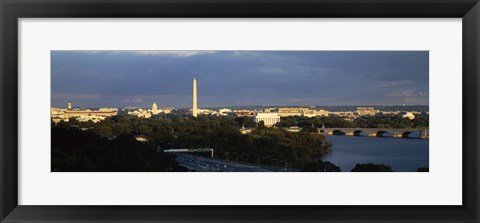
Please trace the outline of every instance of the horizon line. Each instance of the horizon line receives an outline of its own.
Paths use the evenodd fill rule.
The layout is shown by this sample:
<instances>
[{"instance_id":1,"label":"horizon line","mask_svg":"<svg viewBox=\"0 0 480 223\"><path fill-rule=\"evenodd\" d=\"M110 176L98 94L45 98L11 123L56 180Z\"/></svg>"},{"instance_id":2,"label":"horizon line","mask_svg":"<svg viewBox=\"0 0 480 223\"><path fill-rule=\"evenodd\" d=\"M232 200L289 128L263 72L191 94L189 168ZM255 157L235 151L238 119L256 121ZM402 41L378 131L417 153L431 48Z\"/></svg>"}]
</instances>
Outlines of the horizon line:
<instances>
[{"instance_id":1,"label":"horizon line","mask_svg":"<svg viewBox=\"0 0 480 223\"><path fill-rule=\"evenodd\" d=\"M344 107L348 106L355 107L373 107L377 106L388 107L396 107L419 106L430 106L428 105L414 104L410 105L406 104L396 104L392 105L378 104L353 104L351 105L227 105L215 106L211 106L199 107L202 108L215 108L238 107L313 107ZM114 108L148 108L152 106L145 107L143 106L125 106L121 107L115 106L74 106L74 108L105 108L109 107ZM190 107L181 106L183 107L177 107L177 109L191 109L191 105ZM175 106L167 105L165 106L158 106L163 108L167 107L170 107L175 108ZM61 108L63 107L49 106L52 108Z\"/></svg>"}]
</instances>

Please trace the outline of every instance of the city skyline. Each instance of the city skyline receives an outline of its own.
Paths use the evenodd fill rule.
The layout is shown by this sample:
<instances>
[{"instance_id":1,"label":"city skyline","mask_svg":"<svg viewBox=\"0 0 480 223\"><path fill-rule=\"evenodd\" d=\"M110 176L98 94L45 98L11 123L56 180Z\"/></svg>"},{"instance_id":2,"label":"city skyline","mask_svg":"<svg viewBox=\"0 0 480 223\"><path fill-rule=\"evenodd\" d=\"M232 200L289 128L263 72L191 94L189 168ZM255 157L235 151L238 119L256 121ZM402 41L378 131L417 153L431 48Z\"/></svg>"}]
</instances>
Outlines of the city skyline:
<instances>
[{"instance_id":1,"label":"city skyline","mask_svg":"<svg viewBox=\"0 0 480 223\"><path fill-rule=\"evenodd\" d=\"M74 101L78 107L150 107L154 101L161 107L168 106L187 108L192 106L192 79L198 80L198 107L221 107L275 105L279 106L304 105L428 105L428 51L364 51L197 51L52 51L52 107L64 107L67 101Z\"/></svg>"}]
</instances>

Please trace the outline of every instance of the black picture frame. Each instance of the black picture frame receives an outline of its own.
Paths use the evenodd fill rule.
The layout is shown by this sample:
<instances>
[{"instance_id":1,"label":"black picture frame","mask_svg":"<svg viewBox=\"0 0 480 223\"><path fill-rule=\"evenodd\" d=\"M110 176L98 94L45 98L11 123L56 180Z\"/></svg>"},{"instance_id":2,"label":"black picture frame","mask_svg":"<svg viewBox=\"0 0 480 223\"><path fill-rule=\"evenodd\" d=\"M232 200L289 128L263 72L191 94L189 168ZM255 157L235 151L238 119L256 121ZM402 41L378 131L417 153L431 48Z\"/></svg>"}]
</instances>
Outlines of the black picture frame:
<instances>
[{"instance_id":1,"label":"black picture frame","mask_svg":"<svg viewBox=\"0 0 480 223\"><path fill-rule=\"evenodd\" d=\"M154 222L354 222L479 222L479 168L479 98L480 46L480 6L477 0L288 0L145 0L141 1L129 0L110 1L106 0L0 0L1 71L0 80L1 85L0 90L0 216L1 222ZM462 88L463 100L463 206L457 206L24 206L18 205L18 157L17 153L18 139L18 27L17 19L22 18L73 18L75 17L100 18L165 17L202 17L225 18L229 17L288 18L297 17L400 18L462 18L463 64Z\"/></svg>"}]
</instances>

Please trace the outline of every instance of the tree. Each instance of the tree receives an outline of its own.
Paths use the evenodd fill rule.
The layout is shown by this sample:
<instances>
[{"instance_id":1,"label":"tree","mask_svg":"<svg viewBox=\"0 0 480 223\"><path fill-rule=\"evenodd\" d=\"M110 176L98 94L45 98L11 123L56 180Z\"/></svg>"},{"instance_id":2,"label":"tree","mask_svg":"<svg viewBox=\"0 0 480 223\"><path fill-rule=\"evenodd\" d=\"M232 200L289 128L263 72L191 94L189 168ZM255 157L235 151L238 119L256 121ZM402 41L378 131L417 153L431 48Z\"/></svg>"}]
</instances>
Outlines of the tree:
<instances>
[{"instance_id":1,"label":"tree","mask_svg":"<svg viewBox=\"0 0 480 223\"><path fill-rule=\"evenodd\" d=\"M339 167L334 164L330 162L326 161L317 160L317 161L306 163L301 169L302 172L341 172L341 171L340 167Z\"/></svg>"},{"instance_id":2,"label":"tree","mask_svg":"<svg viewBox=\"0 0 480 223\"><path fill-rule=\"evenodd\" d=\"M252 128L256 127L256 124L253 118L252 117L242 116L241 117L237 117L235 120L241 127L242 125L246 128Z\"/></svg>"},{"instance_id":3,"label":"tree","mask_svg":"<svg viewBox=\"0 0 480 223\"><path fill-rule=\"evenodd\" d=\"M70 131L67 138L64 134L52 134L52 149L55 153L54 169L61 170L67 169L71 170L88 168L75 166L79 162L89 162L89 169L112 171L142 171L151 167L155 170L171 168L179 170L169 157L158 158L153 151L158 147L165 148L197 148L201 147L214 148L216 157L224 159L233 159L243 162L249 162L258 164L279 165L283 163L290 163L292 167L299 168L310 162L314 162L330 151L331 145L323 135L315 134L314 123L321 122L315 118L301 118L302 122L306 125L303 131L297 133L289 132L282 128L266 128L262 122L249 134L242 135L239 130L243 124L254 126L258 125L249 117L237 118L230 116L209 116L203 115L196 118L187 116L173 115L165 118L161 117L147 119L130 116L119 116L106 119L102 122L94 124L94 128L83 132L78 130L87 124L78 122L78 126L72 126L67 123L61 127L52 127L52 132ZM149 139L148 143L137 142L133 136L140 133ZM68 147L68 143L63 144L65 138L81 147ZM161 164L160 160L167 160L165 164ZM69 160L68 165L62 161Z\"/></svg>"},{"instance_id":4,"label":"tree","mask_svg":"<svg viewBox=\"0 0 480 223\"><path fill-rule=\"evenodd\" d=\"M134 137L129 135L122 135L114 139L108 139L102 138L93 131L83 131L73 128L68 129L60 127L54 127L52 130L52 153L51 170L65 172L96 172L98 171L103 172L158 171L166 171L176 168L175 157L167 154L157 153L153 144L143 143L136 141Z\"/></svg>"},{"instance_id":5,"label":"tree","mask_svg":"<svg viewBox=\"0 0 480 223\"><path fill-rule=\"evenodd\" d=\"M420 167L422 168L418 168L417 171L418 172L429 172L429 168L427 167Z\"/></svg>"},{"instance_id":6,"label":"tree","mask_svg":"<svg viewBox=\"0 0 480 223\"><path fill-rule=\"evenodd\" d=\"M96 128L95 129L96 132L100 137L105 138L113 137L113 135L114 135L112 130L110 126L105 125L101 125Z\"/></svg>"},{"instance_id":7,"label":"tree","mask_svg":"<svg viewBox=\"0 0 480 223\"><path fill-rule=\"evenodd\" d=\"M394 172L390 166L383 164L378 164L368 163L366 164L356 164L356 166L350 171L353 172Z\"/></svg>"}]
</instances>

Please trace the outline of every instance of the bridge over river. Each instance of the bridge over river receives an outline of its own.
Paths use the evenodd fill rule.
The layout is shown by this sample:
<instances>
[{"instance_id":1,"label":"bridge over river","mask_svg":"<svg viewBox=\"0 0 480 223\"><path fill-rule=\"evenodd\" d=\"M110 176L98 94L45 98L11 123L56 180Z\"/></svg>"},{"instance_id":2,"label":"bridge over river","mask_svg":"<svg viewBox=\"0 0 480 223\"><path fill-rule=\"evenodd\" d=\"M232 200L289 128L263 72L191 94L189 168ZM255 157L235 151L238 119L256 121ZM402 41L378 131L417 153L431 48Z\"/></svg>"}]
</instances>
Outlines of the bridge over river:
<instances>
[{"instance_id":1,"label":"bridge over river","mask_svg":"<svg viewBox=\"0 0 480 223\"><path fill-rule=\"evenodd\" d=\"M373 137L381 137L388 133L392 135L393 137L398 138L408 138L411 133L418 133L421 139L429 139L429 129L414 129L416 128L408 129L398 129L376 128L317 128L317 132L321 134L335 135L339 135L356 136L365 135Z\"/></svg>"}]
</instances>

